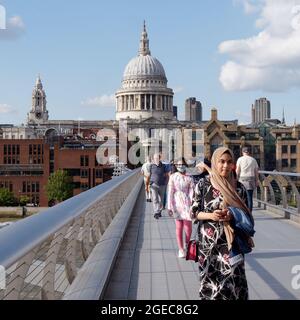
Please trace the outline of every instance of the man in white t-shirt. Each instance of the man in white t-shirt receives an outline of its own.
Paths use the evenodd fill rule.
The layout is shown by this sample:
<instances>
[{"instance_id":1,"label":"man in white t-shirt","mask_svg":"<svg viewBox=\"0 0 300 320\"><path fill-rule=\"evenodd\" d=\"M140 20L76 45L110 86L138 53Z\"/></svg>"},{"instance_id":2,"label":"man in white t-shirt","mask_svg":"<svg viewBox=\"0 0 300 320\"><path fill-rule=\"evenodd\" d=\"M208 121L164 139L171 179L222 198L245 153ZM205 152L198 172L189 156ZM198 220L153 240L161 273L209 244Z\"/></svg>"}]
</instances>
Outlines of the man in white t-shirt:
<instances>
[{"instance_id":1,"label":"man in white t-shirt","mask_svg":"<svg viewBox=\"0 0 300 320\"><path fill-rule=\"evenodd\" d=\"M149 181L150 175L151 157L149 156L147 156L146 161L143 165L141 169L141 173L144 177L144 182L145 190L146 200L147 202L151 202L150 190Z\"/></svg>"},{"instance_id":2,"label":"man in white t-shirt","mask_svg":"<svg viewBox=\"0 0 300 320\"><path fill-rule=\"evenodd\" d=\"M258 186L259 176L258 172L259 168L257 162L254 158L250 156L248 147L244 147L242 150L243 156L238 159L236 165L236 172L238 180L244 185L247 192L248 204L250 211L252 211L253 207L253 192L256 188Z\"/></svg>"}]
</instances>

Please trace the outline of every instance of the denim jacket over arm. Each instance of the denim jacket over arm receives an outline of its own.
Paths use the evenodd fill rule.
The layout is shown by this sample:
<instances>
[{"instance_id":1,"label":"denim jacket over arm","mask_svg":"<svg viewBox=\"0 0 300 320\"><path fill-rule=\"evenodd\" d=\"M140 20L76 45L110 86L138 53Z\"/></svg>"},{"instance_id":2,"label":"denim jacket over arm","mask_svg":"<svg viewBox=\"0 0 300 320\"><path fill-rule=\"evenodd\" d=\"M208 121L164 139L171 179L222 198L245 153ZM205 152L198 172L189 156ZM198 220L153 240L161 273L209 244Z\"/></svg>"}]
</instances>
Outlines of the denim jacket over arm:
<instances>
[{"instance_id":1,"label":"denim jacket over arm","mask_svg":"<svg viewBox=\"0 0 300 320\"><path fill-rule=\"evenodd\" d=\"M254 227L254 221L252 216L244 212L242 209L233 207L228 207L233 216L231 223L232 227L233 227L235 232L235 236L233 244L233 251L244 254L252 251L252 247L251 244L253 243L250 238L253 237L255 232Z\"/></svg>"}]
</instances>

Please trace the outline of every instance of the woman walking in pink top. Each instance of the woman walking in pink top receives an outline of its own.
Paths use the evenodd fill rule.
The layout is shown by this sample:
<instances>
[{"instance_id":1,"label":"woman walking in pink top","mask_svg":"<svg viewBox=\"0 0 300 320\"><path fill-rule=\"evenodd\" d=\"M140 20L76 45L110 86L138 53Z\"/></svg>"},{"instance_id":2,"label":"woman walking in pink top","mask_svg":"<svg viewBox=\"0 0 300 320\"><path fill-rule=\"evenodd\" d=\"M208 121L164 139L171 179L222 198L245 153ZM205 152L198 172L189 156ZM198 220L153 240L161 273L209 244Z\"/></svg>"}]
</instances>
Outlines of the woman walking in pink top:
<instances>
[{"instance_id":1,"label":"woman walking in pink top","mask_svg":"<svg viewBox=\"0 0 300 320\"><path fill-rule=\"evenodd\" d=\"M194 183L192 177L186 174L186 164L182 158L175 162L175 167L177 171L170 176L168 186L168 191L167 206L169 215L174 217L176 225L176 236L179 250L178 255L179 258L185 258L185 253L183 243L183 229L185 234L185 242L188 243L190 239L192 230L192 224L190 214L190 210L192 203L194 188Z\"/></svg>"}]
</instances>

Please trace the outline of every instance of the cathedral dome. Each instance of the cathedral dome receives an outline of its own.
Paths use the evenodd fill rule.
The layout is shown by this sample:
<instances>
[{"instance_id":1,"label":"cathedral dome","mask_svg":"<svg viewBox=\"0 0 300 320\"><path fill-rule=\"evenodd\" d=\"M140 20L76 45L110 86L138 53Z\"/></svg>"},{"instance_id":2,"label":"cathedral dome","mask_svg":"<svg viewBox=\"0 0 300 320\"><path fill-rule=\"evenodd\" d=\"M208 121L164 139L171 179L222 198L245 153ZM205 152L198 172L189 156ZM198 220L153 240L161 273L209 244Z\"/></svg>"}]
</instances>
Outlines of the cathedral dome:
<instances>
[{"instance_id":1,"label":"cathedral dome","mask_svg":"<svg viewBox=\"0 0 300 320\"><path fill-rule=\"evenodd\" d=\"M126 67L123 75L122 86L116 93L116 119L144 119L151 118L160 119L164 118L170 120L174 118L173 111L173 90L167 87L167 78L163 67L159 60L152 56L149 47L149 41L144 21L144 26L140 40L139 55L130 60Z\"/></svg>"},{"instance_id":2,"label":"cathedral dome","mask_svg":"<svg viewBox=\"0 0 300 320\"><path fill-rule=\"evenodd\" d=\"M131 60L126 67L124 72L123 79L124 80L133 80L141 78L154 78L166 81L166 75L163 67L161 63L156 58L151 56L152 55L139 55Z\"/></svg>"}]
</instances>

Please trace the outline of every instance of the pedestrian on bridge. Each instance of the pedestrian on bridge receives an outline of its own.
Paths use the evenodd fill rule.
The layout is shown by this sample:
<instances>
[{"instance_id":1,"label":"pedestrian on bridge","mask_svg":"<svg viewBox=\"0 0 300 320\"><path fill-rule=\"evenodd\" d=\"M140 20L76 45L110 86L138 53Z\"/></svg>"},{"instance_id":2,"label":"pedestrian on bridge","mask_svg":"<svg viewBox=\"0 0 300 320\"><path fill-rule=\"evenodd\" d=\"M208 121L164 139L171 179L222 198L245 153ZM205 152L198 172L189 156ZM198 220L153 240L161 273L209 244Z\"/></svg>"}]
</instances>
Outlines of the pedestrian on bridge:
<instances>
[{"instance_id":1,"label":"pedestrian on bridge","mask_svg":"<svg viewBox=\"0 0 300 320\"><path fill-rule=\"evenodd\" d=\"M154 218L158 219L162 216L161 213L163 209L163 202L164 196L166 189L167 179L168 173L169 171L167 166L161 162L161 158L159 153L153 155L153 162L150 166L150 185L152 204L153 202Z\"/></svg>"},{"instance_id":2,"label":"pedestrian on bridge","mask_svg":"<svg viewBox=\"0 0 300 320\"><path fill-rule=\"evenodd\" d=\"M185 173L187 167L184 159L181 158L174 161L176 172L170 175L168 186L167 199L167 204L168 212L170 216L174 217L176 226L176 237L179 251L178 252L178 258L185 258L185 254L183 242L183 230L185 234L185 238L186 248L190 239L192 230L192 224L190 214L190 208L192 203L194 188L193 178Z\"/></svg>"},{"instance_id":3,"label":"pedestrian on bridge","mask_svg":"<svg viewBox=\"0 0 300 320\"><path fill-rule=\"evenodd\" d=\"M240 254L239 259L231 260L232 246L235 234L231 224L233 217L228 207L241 208L247 215L251 215L246 205L247 197L246 191L243 185L234 179L232 170L234 162L234 156L231 150L222 146L216 150L213 154L211 162L211 169L203 163L199 167L205 167L209 175L199 180L195 188L193 203L191 209L191 216L194 222L198 224L198 261L200 280L200 284L199 295L201 300L227 300L248 299L248 289L244 264L244 255Z\"/></svg>"},{"instance_id":4,"label":"pedestrian on bridge","mask_svg":"<svg viewBox=\"0 0 300 320\"><path fill-rule=\"evenodd\" d=\"M142 165L141 172L142 176L143 174L144 180L145 194L146 200L147 202L151 202L150 184L150 172L151 160L151 156L147 156L146 158L146 162Z\"/></svg>"},{"instance_id":5,"label":"pedestrian on bridge","mask_svg":"<svg viewBox=\"0 0 300 320\"><path fill-rule=\"evenodd\" d=\"M253 206L253 193L255 189L256 189L258 185L259 177L258 171L259 169L257 161L252 157L250 156L250 152L248 147L243 147L242 150L243 156L238 159L237 161L236 168L236 172L238 180L243 184L246 190L247 194L247 201L249 210L252 212Z\"/></svg>"}]
</instances>

